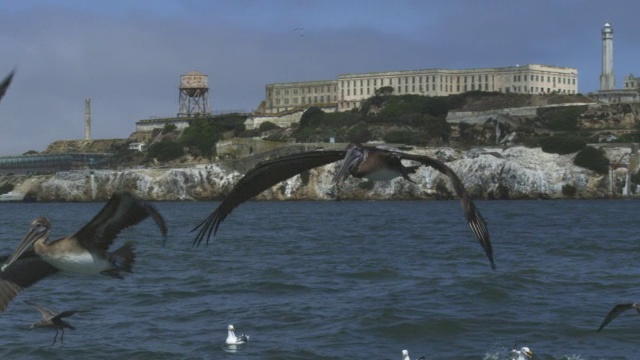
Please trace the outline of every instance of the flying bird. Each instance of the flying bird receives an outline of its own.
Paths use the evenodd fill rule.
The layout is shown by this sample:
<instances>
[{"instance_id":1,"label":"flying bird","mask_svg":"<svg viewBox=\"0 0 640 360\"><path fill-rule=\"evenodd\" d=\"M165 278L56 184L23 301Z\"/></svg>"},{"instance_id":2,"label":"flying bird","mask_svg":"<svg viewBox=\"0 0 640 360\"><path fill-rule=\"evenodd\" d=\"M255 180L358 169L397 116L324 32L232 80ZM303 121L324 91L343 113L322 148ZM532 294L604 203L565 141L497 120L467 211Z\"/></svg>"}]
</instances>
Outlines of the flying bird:
<instances>
[{"instance_id":1,"label":"flying bird","mask_svg":"<svg viewBox=\"0 0 640 360\"><path fill-rule=\"evenodd\" d=\"M135 197L131 193L123 192L114 194L96 216L74 234L54 240L48 239L51 226L47 218L39 217L32 221L31 226L24 238L18 245L13 254L0 260L5 262L0 271L0 314L4 311L12 299L25 288L30 286L42 279L59 271L86 274L102 273L117 278L122 278L124 273L130 273L135 259L133 244L129 243L110 253L109 248L122 230L134 225L151 216L160 229L164 238L163 243L166 239L167 227L161 214L150 204Z\"/></svg>"},{"instance_id":2,"label":"flying bird","mask_svg":"<svg viewBox=\"0 0 640 360\"><path fill-rule=\"evenodd\" d=\"M520 349L519 350L514 348L511 352L510 357L511 360L527 360L533 357L533 353L529 348L525 346Z\"/></svg>"},{"instance_id":3,"label":"flying bird","mask_svg":"<svg viewBox=\"0 0 640 360\"><path fill-rule=\"evenodd\" d=\"M65 328L75 330L75 327L68 322L62 319L71 316L77 313L82 311L78 310L70 310L57 313L43 306L33 303L29 301L25 300L25 303L32 306L36 309L42 314L42 318L40 321L33 323L30 327L30 329L41 327L50 327L55 329L56 333L53 340L52 344L56 343L58 334L60 329L62 331L61 342L64 342L64 334Z\"/></svg>"},{"instance_id":4,"label":"flying bird","mask_svg":"<svg viewBox=\"0 0 640 360\"><path fill-rule=\"evenodd\" d=\"M597 332L602 331L605 326L618 316L626 311L634 309L640 314L640 303L626 303L624 304L618 304L613 307L607 315L597 330Z\"/></svg>"},{"instance_id":5,"label":"flying bird","mask_svg":"<svg viewBox=\"0 0 640 360\"><path fill-rule=\"evenodd\" d=\"M248 335L242 334L238 336L235 335L235 329L233 325L229 325L228 328L228 335L225 341L227 345L239 345L244 344L248 342L250 337Z\"/></svg>"},{"instance_id":6,"label":"flying bird","mask_svg":"<svg viewBox=\"0 0 640 360\"><path fill-rule=\"evenodd\" d=\"M193 242L194 247L198 245L206 238L207 245L213 233L214 237L219 226L230 213L241 204L278 183L305 171L344 159L342 166L334 176L333 181L337 183L343 178L350 175L357 178L366 178L376 181L386 181L400 176L409 181L414 182L409 176L417 170L421 165L430 166L447 176L450 180L456 193L461 200L464 215L490 262L491 267L495 270L492 247L489 233L486 224L479 211L470 197L456 173L443 162L425 155L415 155L392 150L352 143L347 146L346 150L313 151L290 155L259 163L239 180L231 191L218 207L192 231L199 230ZM409 160L419 162L419 166L406 166L402 164L402 160Z\"/></svg>"},{"instance_id":7,"label":"flying bird","mask_svg":"<svg viewBox=\"0 0 640 360\"><path fill-rule=\"evenodd\" d=\"M16 70L12 71L3 79L2 83L0 83L0 100L3 98L12 81L13 77L15 73L15 71Z\"/></svg>"}]
</instances>

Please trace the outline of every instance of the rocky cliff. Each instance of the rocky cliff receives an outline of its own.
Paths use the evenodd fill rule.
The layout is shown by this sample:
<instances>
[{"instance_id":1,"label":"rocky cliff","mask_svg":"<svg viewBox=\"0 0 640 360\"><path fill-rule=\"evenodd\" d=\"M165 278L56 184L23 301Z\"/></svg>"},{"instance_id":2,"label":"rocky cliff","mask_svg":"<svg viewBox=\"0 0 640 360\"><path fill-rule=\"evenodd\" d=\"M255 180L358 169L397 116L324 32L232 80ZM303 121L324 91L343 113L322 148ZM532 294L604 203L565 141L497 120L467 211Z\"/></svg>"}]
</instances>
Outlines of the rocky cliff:
<instances>
[{"instance_id":1,"label":"rocky cliff","mask_svg":"<svg viewBox=\"0 0 640 360\"><path fill-rule=\"evenodd\" d=\"M589 170L573 165L574 154L562 155L544 153L540 149L517 146L503 150L487 150L479 148L467 152L450 148L432 148L413 151L442 159L459 175L468 191L474 198L487 199L517 199L566 198L562 187L569 186L575 188L575 198L602 198L621 193L626 173L624 166L612 171L612 177L599 175ZM170 200L208 200L222 198L243 174L212 164L183 168L161 169L102 170L86 171L60 172L52 176L42 176L0 177L0 184L9 183L15 186L10 193L3 195L4 199L19 199L25 197L42 201L104 201L115 191L128 189L144 199L161 201ZM389 182L374 182L351 178L339 186L334 186L331 180L340 163L334 163L296 176L259 195L258 200L314 200L359 199L373 200L384 199L428 199L453 197L454 192L447 178L433 169L422 166L413 177L415 184L399 178ZM614 161L621 158L628 159L629 148L606 148L607 156Z\"/></svg>"}]
</instances>

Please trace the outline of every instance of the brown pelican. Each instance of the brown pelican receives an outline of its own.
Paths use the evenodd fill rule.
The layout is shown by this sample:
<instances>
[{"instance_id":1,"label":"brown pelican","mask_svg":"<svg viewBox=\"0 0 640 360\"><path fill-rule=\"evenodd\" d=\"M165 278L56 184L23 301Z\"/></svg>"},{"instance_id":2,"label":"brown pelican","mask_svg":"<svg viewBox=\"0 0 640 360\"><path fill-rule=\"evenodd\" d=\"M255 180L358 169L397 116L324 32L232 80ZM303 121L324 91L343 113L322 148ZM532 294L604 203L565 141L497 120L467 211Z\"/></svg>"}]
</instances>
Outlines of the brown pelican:
<instances>
[{"instance_id":1,"label":"brown pelican","mask_svg":"<svg viewBox=\"0 0 640 360\"><path fill-rule=\"evenodd\" d=\"M65 271L86 274L101 273L122 279L123 272L131 272L135 256L132 245L128 243L113 252L107 250L123 229L134 225L151 216L160 228L162 233L166 237L167 228L163 218L152 205L138 199L129 193L124 192L114 194L98 214L76 233L56 240L49 240L50 222L41 216L33 220L31 227L12 255L5 260L0 272L0 313L4 311L9 303L20 291L47 276L60 271ZM26 251L32 247L33 251Z\"/></svg>"},{"instance_id":2,"label":"brown pelican","mask_svg":"<svg viewBox=\"0 0 640 360\"><path fill-rule=\"evenodd\" d=\"M12 71L3 79L2 83L0 83L0 98L1 100L4 96L12 81L13 76L14 76L15 71L16 70Z\"/></svg>"},{"instance_id":3,"label":"brown pelican","mask_svg":"<svg viewBox=\"0 0 640 360\"><path fill-rule=\"evenodd\" d=\"M619 304L615 305L607 315L597 330L599 332L608 324L614 319L621 314L629 310L634 309L640 314L640 303L626 303L624 304Z\"/></svg>"},{"instance_id":4,"label":"brown pelican","mask_svg":"<svg viewBox=\"0 0 640 360\"><path fill-rule=\"evenodd\" d=\"M228 328L228 335L226 339L226 344L229 345L239 345L244 344L248 342L250 337L248 335L242 334L238 336L235 335L235 329L233 325L229 325Z\"/></svg>"},{"instance_id":5,"label":"brown pelican","mask_svg":"<svg viewBox=\"0 0 640 360\"><path fill-rule=\"evenodd\" d=\"M25 303L32 306L36 309L42 314L42 318L40 321L33 323L30 327L30 329L41 327L51 327L55 329L56 333L53 340L52 345L56 342L59 331L57 330L62 330L61 342L64 342L64 329L67 328L73 330L76 328L62 318L71 316L78 312L82 312L79 310L70 310L57 313L47 308L25 300Z\"/></svg>"},{"instance_id":6,"label":"brown pelican","mask_svg":"<svg viewBox=\"0 0 640 360\"><path fill-rule=\"evenodd\" d=\"M409 181L414 182L408 177L420 166L406 166L402 164L401 160L409 160L418 162L422 165L429 166L448 176L456 193L461 199L464 215L490 261L491 267L495 270L492 247L488 230L485 222L460 180L453 170L440 161L425 155L415 155L392 150L357 144L349 144L345 150L319 151L306 152L282 157L260 163L241 178L220 205L204 220L191 231L200 229L193 243L194 246L199 245L206 236L207 245L211 236L215 234L222 221L239 205L278 183L310 169L344 159L343 165L332 179L336 182L350 174L357 178L366 178L379 181L389 180L400 176Z\"/></svg>"}]
</instances>

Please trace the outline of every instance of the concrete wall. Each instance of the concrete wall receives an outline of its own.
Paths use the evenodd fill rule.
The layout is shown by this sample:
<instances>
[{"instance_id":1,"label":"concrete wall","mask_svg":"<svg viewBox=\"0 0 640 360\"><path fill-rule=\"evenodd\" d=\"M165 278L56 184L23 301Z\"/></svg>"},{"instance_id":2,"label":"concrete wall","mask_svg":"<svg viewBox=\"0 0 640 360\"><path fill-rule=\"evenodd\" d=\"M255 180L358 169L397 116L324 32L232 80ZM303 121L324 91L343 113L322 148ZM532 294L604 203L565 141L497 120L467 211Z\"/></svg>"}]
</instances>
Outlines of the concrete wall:
<instances>
[{"instance_id":1,"label":"concrete wall","mask_svg":"<svg viewBox=\"0 0 640 360\"><path fill-rule=\"evenodd\" d=\"M540 108L550 108L568 106L581 106L585 105L590 106L596 106L592 103L568 103L564 104L558 104L543 106L536 106L500 109L485 111L452 111L448 113L446 120L449 123L483 124L490 119L496 119L502 116L527 117L533 117L537 116L537 110Z\"/></svg>"}]
</instances>

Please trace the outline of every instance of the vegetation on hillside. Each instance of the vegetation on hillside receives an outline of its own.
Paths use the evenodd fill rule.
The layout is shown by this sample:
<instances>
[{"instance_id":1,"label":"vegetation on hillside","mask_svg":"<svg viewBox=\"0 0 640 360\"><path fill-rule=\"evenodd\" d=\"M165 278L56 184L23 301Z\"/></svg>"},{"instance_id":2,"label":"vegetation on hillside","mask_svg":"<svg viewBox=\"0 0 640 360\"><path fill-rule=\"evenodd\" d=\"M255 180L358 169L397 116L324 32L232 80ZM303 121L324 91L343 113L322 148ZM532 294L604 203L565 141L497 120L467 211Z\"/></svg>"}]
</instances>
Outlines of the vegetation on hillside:
<instances>
[{"instance_id":1,"label":"vegetation on hillside","mask_svg":"<svg viewBox=\"0 0 640 360\"><path fill-rule=\"evenodd\" d=\"M227 114L223 116L196 116L189 121L189 126L180 133L176 133L176 126L169 124L165 125L161 132L162 138L149 146L147 153L147 160L155 159L162 162L170 161L181 157L186 154L196 157L201 157L210 158L216 154L216 144L227 132L232 136L237 137L245 131L244 123L247 117L236 114Z\"/></svg>"},{"instance_id":2,"label":"vegetation on hillside","mask_svg":"<svg viewBox=\"0 0 640 360\"><path fill-rule=\"evenodd\" d=\"M590 146L585 146L581 151L577 153L574 159L574 164L594 171L602 175L606 175L609 171L610 162L605 153L603 149Z\"/></svg>"}]
</instances>

